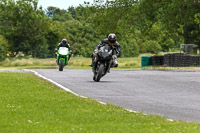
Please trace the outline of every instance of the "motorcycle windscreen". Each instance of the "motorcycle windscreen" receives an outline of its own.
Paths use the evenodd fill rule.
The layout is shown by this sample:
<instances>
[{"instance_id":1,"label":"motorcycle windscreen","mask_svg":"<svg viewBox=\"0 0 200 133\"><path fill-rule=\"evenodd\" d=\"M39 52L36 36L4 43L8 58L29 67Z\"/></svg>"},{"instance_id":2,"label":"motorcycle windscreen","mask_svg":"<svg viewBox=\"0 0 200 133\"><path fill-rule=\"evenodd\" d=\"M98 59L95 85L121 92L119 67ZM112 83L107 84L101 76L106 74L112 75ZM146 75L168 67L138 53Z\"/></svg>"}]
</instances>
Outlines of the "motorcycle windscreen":
<instances>
[{"instance_id":1,"label":"motorcycle windscreen","mask_svg":"<svg viewBox=\"0 0 200 133\"><path fill-rule=\"evenodd\" d=\"M102 59L106 61L111 60L111 56L112 57L108 52L103 52L101 58L102 56Z\"/></svg>"},{"instance_id":2,"label":"motorcycle windscreen","mask_svg":"<svg viewBox=\"0 0 200 133\"><path fill-rule=\"evenodd\" d=\"M104 52L110 52L111 48L107 43L103 48L104 50Z\"/></svg>"},{"instance_id":3,"label":"motorcycle windscreen","mask_svg":"<svg viewBox=\"0 0 200 133\"><path fill-rule=\"evenodd\" d=\"M101 48L99 53L98 54L100 58L98 59L105 61L106 61L110 60L112 55L112 51L109 45L105 44L107 45L105 45L102 47Z\"/></svg>"},{"instance_id":4,"label":"motorcycle windscreen","mask_svg":"<svg viewBox=\"0 0 200 133\"><path fill-rule=\"evenodd\" d=\"M60 47L59 50L59 54L62 55L68 55L68 48L64 47Z\"/></svg>"}]
</instances>

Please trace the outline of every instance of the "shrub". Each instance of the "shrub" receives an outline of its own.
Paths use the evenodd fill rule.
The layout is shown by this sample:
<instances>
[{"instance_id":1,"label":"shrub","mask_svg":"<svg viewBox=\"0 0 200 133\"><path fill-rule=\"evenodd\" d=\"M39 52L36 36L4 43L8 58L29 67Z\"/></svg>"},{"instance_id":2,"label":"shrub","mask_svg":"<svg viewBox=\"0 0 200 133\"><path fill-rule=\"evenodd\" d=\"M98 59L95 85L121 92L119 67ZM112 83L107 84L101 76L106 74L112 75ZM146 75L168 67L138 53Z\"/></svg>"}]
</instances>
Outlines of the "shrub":
<instances>
[{"instance_id":1,"label":"shrub","mask_svg":"<svg viewBox=\"0 0 200 133\"><path fill-rule=\"evenodd\" d=\"M0 35L0 61L2 61L6 59L6 55L8 52L8 47L7 49L8 45L8 42L4 37Z\"/></svg>"}]
</instances>

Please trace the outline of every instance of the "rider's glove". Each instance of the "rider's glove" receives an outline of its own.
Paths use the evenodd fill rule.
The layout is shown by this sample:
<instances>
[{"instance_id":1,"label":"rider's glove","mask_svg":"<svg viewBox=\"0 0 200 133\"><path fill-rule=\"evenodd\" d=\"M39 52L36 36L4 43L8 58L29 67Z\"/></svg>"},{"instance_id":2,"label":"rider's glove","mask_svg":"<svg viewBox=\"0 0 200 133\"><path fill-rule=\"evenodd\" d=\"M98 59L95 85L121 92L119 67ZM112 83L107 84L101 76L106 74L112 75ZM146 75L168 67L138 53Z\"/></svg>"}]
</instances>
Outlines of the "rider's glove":
<instances>
[{"instance_id":1,"label":"rider's glove","mask_svg":"<svg viewBox=\"0 0 200 133\"><path fill-rule=\"evenodd\" d=\"M95 49L94 52L95 53L97 54L98 53L98 49Z\"/></svg>"},{"instance_id":2,"label":"rider's glove","mask_svg":"<svg viewBox=\"0 0 200 133\"><path fill-rule=\"evenodd\" d=\"M112 59L117 59L117 56L115 55L111 56L114 58Z\"/></svg>"},{"instance_id":3,"label":"rider's glove","mask_svg":"<svg viewBox=\"0 0 200 133\"><path fill-rule=\"evenodd\" d=\"M97 48L96 50L95 48L94 53L93 55L96 56L98 52Z\"/></svg>"}]
</instances>

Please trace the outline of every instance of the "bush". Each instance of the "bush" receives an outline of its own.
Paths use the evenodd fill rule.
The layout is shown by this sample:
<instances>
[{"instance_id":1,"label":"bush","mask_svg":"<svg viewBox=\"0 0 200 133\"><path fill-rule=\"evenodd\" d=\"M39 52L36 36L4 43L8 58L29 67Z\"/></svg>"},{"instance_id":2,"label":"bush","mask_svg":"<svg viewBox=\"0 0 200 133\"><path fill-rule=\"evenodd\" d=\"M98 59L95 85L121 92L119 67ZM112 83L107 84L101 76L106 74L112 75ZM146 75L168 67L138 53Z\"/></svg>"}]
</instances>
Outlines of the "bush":
<instances>
[{"instance_id":1,"label":"bush","mask_svg":"<svg viewBox=\"0 0 200 133\"><path fill-rule=\"evenodd\" d=\"M6 55L8 52L8 47L7 49L8 45L8 42L4 37L0 35L0 61L2 61L6 59Z\"/></svg>"},{"instance_id":2,"label":"bush","mask_svg":"<svg viewBox=\"0 0 200 133\"><path fill-rule=\"evenodd\" d=\"M139 47L136 42L136 41L132 39L133 40L123 40L119 42L121 47L122 58L123 57L137 57L139 54Z\"/></svg>"}]
</instances>

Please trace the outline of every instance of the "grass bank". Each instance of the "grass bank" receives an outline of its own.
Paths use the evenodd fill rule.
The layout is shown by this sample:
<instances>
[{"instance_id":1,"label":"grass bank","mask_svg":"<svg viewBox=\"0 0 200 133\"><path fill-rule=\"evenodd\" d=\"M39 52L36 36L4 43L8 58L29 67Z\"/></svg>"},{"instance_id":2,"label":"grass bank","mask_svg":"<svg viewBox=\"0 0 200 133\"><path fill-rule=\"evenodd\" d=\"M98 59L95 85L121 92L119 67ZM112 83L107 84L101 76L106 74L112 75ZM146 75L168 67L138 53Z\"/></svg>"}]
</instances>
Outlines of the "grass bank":
<instances>
[{"instance_id":1,"label":"grass bank","mask_svg":"<svg viewBox=\"0 0 200 133\"><path fill-rule=\"evenodd\" d=\"M4 61L0 63L0 68L17 68L21 69L38 68L58 68L57 63L56 65L56 60L55 58L41 59L28 58L30 59L21 58L23 59L7 59ZM74 57L70 59L69 64L65 67L72 68L92 68L88 66L91 62L91 58L78 57ZM117 60L119 63L119 68L125 68L138 67L142 66L139 64L141 64L140 57L136 57L134 58L118 58Z\"/></svg>"},{"instance_id":2,"label":"grass bank","mask_svg":"<svg viewBox=\"0 0 200 133\"><path fill-rule=\"evenodd\" d=\"M58 69L58 67L56 63L56 59L54 58L41 59L31 58L25 59L27 58L16 59L18 58L14 58L10 59L6 59L5 61L1 62L0 63L0 69L44 69ZM116 69L157 69L155 70L160 69L200 69L200 67L163 67L155 66L141 67L141 56L153 56L150 54L144 54L137 57L125 58L118 58L117 60L119 65L118 68L113 68ZM69 64L64 68L77 69L90 69L92 68L88 66L91 62L91 58L77 57L72 57L69 62Z\"/></svg>"},{"instance_id":3,"label":"grass bank","mask_svg":"<svg viewBox=\"0 0 200 133\"><path fill-rule=\"evenodd\" d=\"M123 108L112 105L111 104L103 105L91 99L84 99L73 95L73 94L66 92L43 80L38 78L34 75L29 73L0 73L0 128L0 132L4 133L9 132L21 133L24 132L75 132L100 133L105 132L114 133L118 132L124 133L128 133L132 132L137 133L142 133L146 132L150 133L161 132L171 132L169 133L185 132L198 133L200 130L200 124L195 123L191 123L179 121L175 121L171 122L164 118L159 116L149 115L144 115L140 113L132 113L125 110Z\"/></svg>"}]
</instances>

